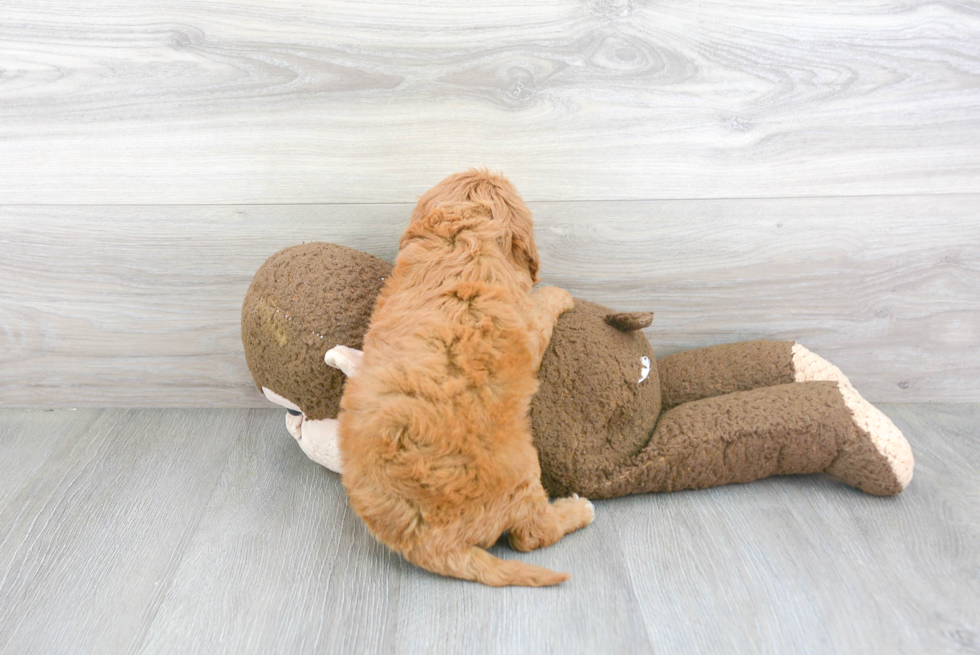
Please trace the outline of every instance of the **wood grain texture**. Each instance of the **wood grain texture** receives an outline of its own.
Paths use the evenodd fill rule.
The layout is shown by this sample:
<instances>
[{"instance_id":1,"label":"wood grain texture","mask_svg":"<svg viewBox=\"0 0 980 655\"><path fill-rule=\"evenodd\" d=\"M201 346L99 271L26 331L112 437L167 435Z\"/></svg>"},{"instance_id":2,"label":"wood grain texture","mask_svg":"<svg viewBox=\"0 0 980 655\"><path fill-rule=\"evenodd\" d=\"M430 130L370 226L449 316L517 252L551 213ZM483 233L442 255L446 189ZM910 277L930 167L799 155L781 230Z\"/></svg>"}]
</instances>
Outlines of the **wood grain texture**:
<instances>
[{"instance_id":1,"label":"wood grain texture","mask_svg":"<svg viewBox=\"0 0 980 655\"><path fill-rule=\"evenodd\" d=\"M407 207L310 206L206 207L0 207L0 242L5 254L0 263L0 375L0 405L41 406L267 406L250 381L240 339L241 304L254 272L275 250L305 241L328 240L393 257Z\"/></svg>"},{"instance_id":2,"label":"wood grain texture","mask_svg":"<svg viewBox=\"0 0 980 655\"><path fill-rule=\"evenodd\" d=\"M547 281L623 311L655 311L654 323L646 332L658 356L707 345L762 338L796 340L838 365L865 396L874 402L980 400L980 217L980 196L954 196L938 200L934 197L762 200L601 204L575 203L560 207L544 205L537 213Z\"/></svg>"},{"instance_id":3,"label":"wood grain texture","mask_svg":"<svg viewBox=\"0 0 980 655\"><path fill-rule=\"evenodd\" d=\"M524 555L498 545L497 553L572 572L572 580L552 589L492 589L431 575L393 556L371 538L349 509L338 477L306 459L285 431L280 412L274 410L0 411L0 462L9 459L28 435L57 432L67 436L43 465L31 471L17 502L0 509L0 649L5 652L360 653L720 653L975 653L980 651L980 557L974 545L980 540L980 440L980 405L886 405L883 410L906 432L918 465L911 486L897 498L871 498L822 475L785 477L700 491L645 495L598 502L596 522L550 548ZM88 431L68 439L82 415L95 420Z\"/></svg>"},{"instance_id":4,"label":"wood grain texture","mask_svg":"<svg viewBox=\"0 0 980 655\"><path fill-rule=\"evenodd\" d=\"M474 164L505 168L530 200L652 199L977 192L980 172L980 7L964 0L861 0L844 4L794 0L777 4L722 0L693 3L642 3L629 0L563 0L539 5L502 0L455 6L433 0L358 2L259 0L223 4L168 0L149 6L118 0L90 3L7 0L0 32L0 204L390 202L420 193L445 174Z\"/></svg>"},{"instance_id":5,"label":"wood grain texture","mask_svg":"<svg viewBox=\"0 0 980 655\"><path fill-rule=\"evenodd\" d=\"M16 495L0 507L0 651L12 653L89 652L125 652L139 644L166 591L234 442L246 431L247 412L208 410L173 412L148 410L101 412L84 433L73 429L89 413L57 412L69 432ZM18 429L18 422L34 423L30 430L51 430L51 420L44 413L0 412L3 433ZM0 461L18 454L6 439L0 443Z\"/></svg>"},{"instance_id":6,"label":"wood grain texture","mask_svg":"<svg viewBox=\"0 0 980 655\"><path fill-rule=\"evenodd\" d=\"M307 459L285 429L281 411L255 410L248 413L250 428L232 454L165 599L149 628L140 653L174 653L192 644L199 652L258 653L359 653L392 651L399 582L409 567L374 540L349 508L339 477Z\"/></svg>"},{"instance_id":7,"label":"wood grain texture","mask_svg":"<svg viewBox=\"0 0 980 655\"><path fill-rule=\"evenodd\" d=\"M872 401L980 401L980 227L978 194L945 196L567 203L533 203L545 282L569 288L575 295L623 310L652 310L657 314L648 335L658 355L711 344L759 338L795 339L837 364ZM269 406L254 388L246 368L239 335L240 305L252 276L264 259L280 248L305 241L333 241L392 260L411 205L373 205L200 207L0 207L0 348L0 406Z\"/></svg>"},{"instance_id":8,"label":"wood grain texture","mask_svg":"<svg viewBox=\"0 0 980 655\"><path fill-rule=\"evenodd\" d=\"M974 438L980 416L977 406L904 406L886 406L884 410L907 435L916 457L916 474L909 488L897 498L873 498L824 476L781 478L694 492L632 497L603 506L618 529L633 585L655 649L661 652L742 652L752 643L751 652L906 653L955 653L980 651L980 581L976 574L980 561L975 545L980 537L978 479L980 475L980 443ZM653 521L636 520L641 513L656 517Z\"/></svg>"},{"instance_id":9,"label":"wood grain texture","mask_svg":"<svg viewBox=\"0 0 980 655\"><path fill-rule=\"evenodd\" d=\"M653 654L643 615L629 580L629 574L614 526L604 514L602 504L597 504L597 516L593 524L546 549L529 554L516 553L503 542L491 551L501 558L519 558L551 569L572 573L572 579L557 587L545 589L511 588L495 589L455 580L448 581L415 569L408 570L402 579L398 607L397 652L407 655L415 653L602 653Z\"/></svg>"},{"instance_id":10,"label":"wood grain texture","mask_svg":"<svg viewBox=\"0 0 980 655\"><path fill-rule=\"evenodd\" d=\"M23 412L10 412L0 409L0 452L4 453L0 461L0 511L7 509L9 504L18 497L18 492L43 468L47 466L52 455L63 441L72 441L84 435L99 416L102 410L89 410L69 412L56 412L52 410L30 410Z\"/></svg>"}]
</instances>

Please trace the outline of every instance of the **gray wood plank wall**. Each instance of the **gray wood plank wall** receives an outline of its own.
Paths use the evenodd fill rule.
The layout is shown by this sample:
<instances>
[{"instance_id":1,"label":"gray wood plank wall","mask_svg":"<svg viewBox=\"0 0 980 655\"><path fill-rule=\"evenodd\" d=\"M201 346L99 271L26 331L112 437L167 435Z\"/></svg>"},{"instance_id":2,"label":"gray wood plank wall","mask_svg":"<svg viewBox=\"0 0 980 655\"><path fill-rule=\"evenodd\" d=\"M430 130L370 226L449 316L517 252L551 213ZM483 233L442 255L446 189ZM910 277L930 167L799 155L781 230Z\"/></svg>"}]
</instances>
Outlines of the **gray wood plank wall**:
<instances>
[{"instance_id":1,"label":"gray wood plank wall","mask_svg":"<svg viewBox=\"0 0 980 655\"><path fill-rule=\"evenodd\" d=\"M9 0L0 11L0 406L263 406L246 372L238 338L238 309L252 272L276 249L311 239L344 243L390 259L413 199L448 173L475 165L500 169L513 179L536 212L546 281L620 309L653 309L658 317L648 333L658 354L720 342L765 337L797 339L839 364L869 398L878 401L979 401L980 388L980 2L864 0L843 5L802 0L781 3L709 2L558 1L539 5L493 0L474 7L418 0L406 3L250 0L231 4L169 0L148 6L116 0L86 3Z\"/></svg>"}]
</instances>

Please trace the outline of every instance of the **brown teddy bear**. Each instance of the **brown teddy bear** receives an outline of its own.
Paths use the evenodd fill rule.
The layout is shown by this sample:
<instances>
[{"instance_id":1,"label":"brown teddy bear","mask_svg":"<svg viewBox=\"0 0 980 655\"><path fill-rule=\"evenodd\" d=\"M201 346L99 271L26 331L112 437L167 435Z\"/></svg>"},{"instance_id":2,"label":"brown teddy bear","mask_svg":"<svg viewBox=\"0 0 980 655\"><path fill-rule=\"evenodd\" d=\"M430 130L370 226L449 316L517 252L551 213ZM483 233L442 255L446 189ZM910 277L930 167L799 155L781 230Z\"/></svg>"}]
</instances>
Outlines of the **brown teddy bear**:
<instances>
[{"instance_id":1,"label":"brown teddy bear","mask_svg":"<svg viewBox=\"0 0 980 655\"><path fill-rule=\"evenodd\" d=\"M913 457L906 439L887 417L863 399L836 367L794 342L754 341L709 347L666 356L658 362L642 329L651 325L652 313L617 313L598 304L576 298L574 308L560 317L539 373L540 388L530 410L545 488L554 497L576 493L594 499L636 493L701 488L783 474L826 472L869 494L888 495L900 493L912 478ZM311 243L284 249L270 257L257 272L244 301L241 328L247 363L257 386L272 401L287 408L286 426L309 457L335 472L341 470L336 421L345 375L355 375L373 304L392 266L370 255L337 244Z\"/></svg>"}]
</instances>

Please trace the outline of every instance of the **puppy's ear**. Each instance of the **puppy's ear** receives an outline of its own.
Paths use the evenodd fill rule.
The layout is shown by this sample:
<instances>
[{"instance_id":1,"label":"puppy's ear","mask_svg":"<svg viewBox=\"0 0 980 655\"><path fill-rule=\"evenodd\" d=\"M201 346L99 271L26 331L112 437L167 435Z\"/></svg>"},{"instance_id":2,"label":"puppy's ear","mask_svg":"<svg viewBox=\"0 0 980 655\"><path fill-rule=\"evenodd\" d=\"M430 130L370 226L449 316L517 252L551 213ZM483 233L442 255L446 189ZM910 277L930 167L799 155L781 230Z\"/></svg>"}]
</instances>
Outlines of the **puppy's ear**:
<instances>
[{"instance_id":1,"label":"puppy's ear","mask_svg":"<svg viewBox=\"0 0 980 655\"><path fill-rule=\"evenodd\" d=\"M509 235L510 245L504 245L504 252L510 252L511 256L518 265L527 270L532 280L532 285L538 283L539 255L534 239L533 219L530 211L511 183L501 176L492 174L487 171L469 171L473 183L467 194L470 199L489 208L493 220L501 222Z\"/></svg>"},{"instance_id":2,"label":"puppy's ear","mask_svg":"<svg viewBox=\"0 0 980 655\"><path fill-rule=\"evenodd\" d=\"M403 233L399 242L399 250L403 250L407 244L423 235L423 231L418 221L413 221Z\"/></svg>"},{"instance_id":3,"label":"puppy's ear","mask_svg":"<svg viewBox=\"0 0 980 655\"><path fill-rule=\"evenodd\" d=\"M423 214L418 210L413 216L409 225L403 233L400 239L399 246L400 250L413 240L427 236L431 231L433 225L445 219L445 209L437 206Z\"/></svg>"},{"instance_id":4,"label":"puppy's ear","mask_svg":"<svg viewBox=\"0 0 980 655\"><path fill-rule=\"evenodd\" d=\"M511 253L515 260L528 271L534 285L539 282L538 272L540 264L539 254L534 239L533 224L529 210L524 207L510 207L510 220L509 231L511 235Z\"/></svg>"}]
</instances>

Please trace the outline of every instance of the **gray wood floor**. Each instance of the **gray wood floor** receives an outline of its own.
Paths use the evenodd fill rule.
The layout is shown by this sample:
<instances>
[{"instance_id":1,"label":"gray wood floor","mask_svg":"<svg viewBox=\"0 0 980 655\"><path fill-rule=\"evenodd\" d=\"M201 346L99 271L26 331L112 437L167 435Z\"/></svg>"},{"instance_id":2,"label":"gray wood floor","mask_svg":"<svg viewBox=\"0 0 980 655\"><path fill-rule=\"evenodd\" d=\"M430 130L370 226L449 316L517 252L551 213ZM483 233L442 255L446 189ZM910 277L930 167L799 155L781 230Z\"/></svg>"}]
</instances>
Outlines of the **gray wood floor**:
<instances>
[{"instance_id":1,"label":"gray wood floor","mask_svg":"<svg viewBox=\"0 0 980 655\"><path fill-rule=\"evenodd\" d=\"M497 552L573 573L570 582L552 589L492 589L435 576L410 566L375 543L348 507L338 477L308 461L284 431L281 411L246 409L0 411L0 651L12 653L91 652L263 652L738 653L980 653L980 405L884 405L912 443L917 459L916 478L902 496L883 499L866 496L823 476L783 478L696 492L637 496L598 503L595 524L544 551L519 556L500 545Z\"/></svg>"}]
</instances>

